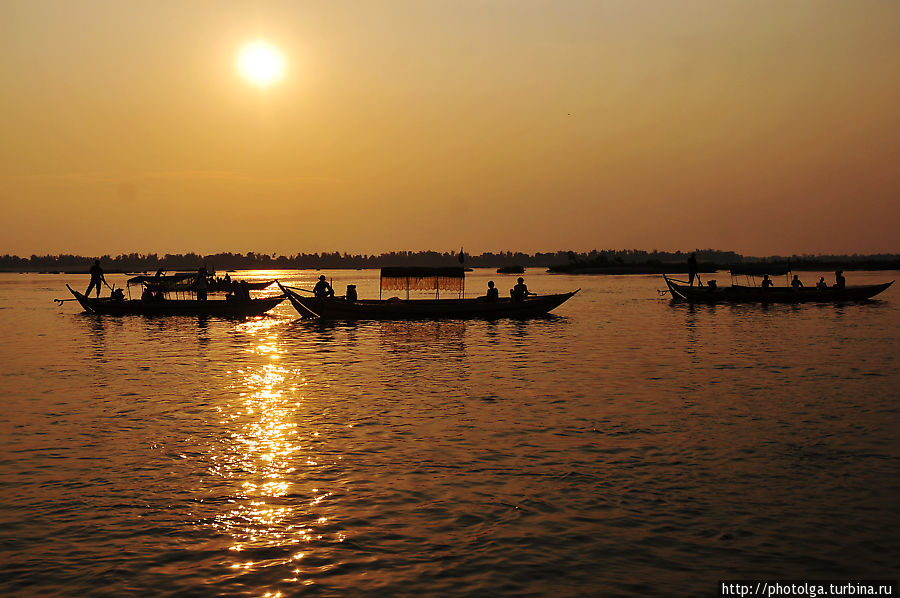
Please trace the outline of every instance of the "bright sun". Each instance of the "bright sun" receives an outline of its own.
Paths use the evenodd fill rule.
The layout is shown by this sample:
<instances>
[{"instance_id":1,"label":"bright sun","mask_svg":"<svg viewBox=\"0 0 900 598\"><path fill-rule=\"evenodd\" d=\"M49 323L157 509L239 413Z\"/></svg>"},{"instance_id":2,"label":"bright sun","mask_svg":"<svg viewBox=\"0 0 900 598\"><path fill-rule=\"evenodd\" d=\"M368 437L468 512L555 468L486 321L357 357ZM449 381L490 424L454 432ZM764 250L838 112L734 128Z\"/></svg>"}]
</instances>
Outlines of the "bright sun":
<instances>
[{"instance_id":1,"label":"bright sun","mask_svg":"<svg viewBox=\"0 0 900 598\"><path fill-rule=\"evenodd\" d=\"M242 75L250 82L260 87L266 87L282 78L285 70L285 61L283 55L273 45L261 40L257 40L244 45L238 53L237 66Z\"/></svg>"}]
</instances>

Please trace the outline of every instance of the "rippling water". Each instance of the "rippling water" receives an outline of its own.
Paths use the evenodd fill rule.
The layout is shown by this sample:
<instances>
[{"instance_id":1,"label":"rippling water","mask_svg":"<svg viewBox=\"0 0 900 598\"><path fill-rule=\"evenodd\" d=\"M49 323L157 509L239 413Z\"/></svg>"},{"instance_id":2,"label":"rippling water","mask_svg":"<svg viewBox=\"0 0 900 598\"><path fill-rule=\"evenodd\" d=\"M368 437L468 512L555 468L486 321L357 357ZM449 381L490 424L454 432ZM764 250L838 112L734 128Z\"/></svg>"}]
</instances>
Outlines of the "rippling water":
<instances>
[{"instance_id":1,"label":"rippling water","mask_svg":"<svg viewBox=\"0 0 900 598\"><path fill-rule=\"evenodd\" d=\"M659 277L571 277L527 273L528 288L542 293L584 287L551 318L531 320L320 323L298 320L286 303L265 317L239 322L215 319L89 316L70 303L59 309L50 299L64 296L64 282L87 287L86 276L0 274L0 390L4 399L0 430L0 594L26 596L269 596L712 595L723 578L895 578L900 577L900 404L900 291L893 287L878 301L857 305L745 306L674 306L658 295ZM377 295L377 271L339 271L333 285L358 284L361 298ZM469 277L469 291L482 289L491 277L505 293L515 278L478 270ZM309 286L319 272L293 271L249 275ZM850 284L897 278L897 273L853 273Z\"/></svg>"}]
</instances>

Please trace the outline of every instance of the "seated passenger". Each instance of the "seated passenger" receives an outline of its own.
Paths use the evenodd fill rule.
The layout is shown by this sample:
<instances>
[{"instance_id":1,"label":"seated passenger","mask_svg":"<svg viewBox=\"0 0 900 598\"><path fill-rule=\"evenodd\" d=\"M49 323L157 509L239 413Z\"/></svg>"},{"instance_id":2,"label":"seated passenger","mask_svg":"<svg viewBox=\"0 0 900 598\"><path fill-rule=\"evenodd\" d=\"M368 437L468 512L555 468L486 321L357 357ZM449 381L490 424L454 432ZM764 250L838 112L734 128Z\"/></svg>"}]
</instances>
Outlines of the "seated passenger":
<instances>
[{"instance_id":1,"label":"seated passenger","mask_svg":"<svg viewBox=\"0 0 900 598\"><path fill-rule=\"evenodd\" d=\"M769 288L774 286L774 283L769 279L769 275L765 274L763 279L761 283L761 287L763 290L767 290Z\"/></svg>"},{"instance_id":2,"label":"seated passenger","mask_svg":"<svg viewBox=\"0 0 900 598\"><path fill-rule=\"evenodd\" d=\"M326 277L324 275L320 275L319 280L316 284L313 289L314 296L319 299L324 299L334 297L334 291L330 284L326 281Z\"/></svg>"},{"instance_id":3,"label":"seated passenger","mask_svg":"<svg viewBox=\"0 0 900 598\"><path fill-rule=\"evenodd\" d=\"M820 277L820 279L816 285L817 290L825 290L829 287L825 281L824 277Z\"/></svg>"},{"instance_id":4,"label":"seated passenger","mask_svg":"<svg viewBox=\"0 0 900 598\"><path fill-rule=\"evenodd\" d=\"M536 294L528 291L527 287L524 283L524 278L520 277L517 279L517 283L510 292L512 299L517 301L524 300L527 296Z\"/></svg>"},{"instance_id":5,"label":"seated passenger","mask_svg":"<svg viewBox=\"0 0 900 598\"><path fill-rule=\"evenodd\" d=\"M494 285L493 281L488 281L488 287L485 299L489 301L495 301L499 299L499 293L498 289Z\"/></svg>"},{"instance_id":6,"label":"seated passenger","mask_svg":"<svg viewBox=\"0 0 900 598\"><path fill-rule=\"evenodd\" d=\"M834 288L839 289L845 289L846 283L842 270L835 271L835 281Z\"/></svg>"},{"instance_id":7,"label":"seated passenger","mask_svg":"<svg viewBox=\"0 0 900 598\"><path fill-rule=\"evenodd\" d=\"M715 280L709 280L707 284L709 292L715 292L717 289L717 281Z\"/></svg>"},{"instance_id":8,"label":"seated passenger","mask_svg":"<svg viewBox=\"0 0 900 598\"><path fill-rule=\"evenodd\" d=\"M792 280L791 283L791 287L795 290L796 290L803 287L802 283L799 279L798 275L794 275Z\"/></svg>"},{"instance_id":9,"label":"seated passenger","mask_svg":"<svg viewBox=\"0 0 900 598\"><path fill-rule=\"evenodd\" d=\"M348 284L347 286L346 297L345 297L348 302L353 302L357 301L358 295L357 297L356 285Z\"/></svg>"}]
</instances>

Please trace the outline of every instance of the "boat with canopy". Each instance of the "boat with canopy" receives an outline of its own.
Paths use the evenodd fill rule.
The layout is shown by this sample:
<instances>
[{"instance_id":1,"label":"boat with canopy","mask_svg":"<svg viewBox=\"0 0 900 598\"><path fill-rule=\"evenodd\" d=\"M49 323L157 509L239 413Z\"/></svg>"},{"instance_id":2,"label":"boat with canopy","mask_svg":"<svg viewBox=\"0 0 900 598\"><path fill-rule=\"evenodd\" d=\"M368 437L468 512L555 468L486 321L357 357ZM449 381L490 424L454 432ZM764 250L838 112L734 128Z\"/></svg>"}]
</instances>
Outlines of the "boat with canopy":
<instances>
[{"instance_id":1,"label":"boat with canopy","mask_svg":"<svg viewBox=\"0 0 900 598\"><path fill-rule=\"evenodd\" d=\"M364 319L466 318L525 318L545 315L572 297L578 290L567 293L529 296L523 299L499 298L491 300L485 297L465 298L465 269L461 267L424 268L420 267L387 267L381 269L379 299L363 299L349 300L345 297L322 298L302 296L296 291L309 291L277 283L301 317L310 318L357 320ZM434 298L420 299L410 298L412 291L434 293ZM407 298L393 297L383 299L384 291L402 291ZM450 298L441 298L441 293L456 295Z\"/></svg>"},{"instance_id":2,"label":"boat with canopy","mask_svg":"<svg viewBox=\"0 0 900 598\"><path fill-rule=\"evenodd\" d=\"M705 286L701 284L698 275L698 284L694 287L687 281L679 280L663 275L672 300L678 302L703 303L794 303L819 302L848 302L868 300L890 287L894 281L884 283L867 285L828 286L822 287L812 286L795 288L791 286L789 276L791 272L790 264L780 263L735 264L729 270L732 280L731 286L718 286L715 280L709 280ZM756 284L756 276L778 276L785 275L785 286L765 286ZM746 277L747 284L735 284L741 276Z\"/></svg>"},{"instance_id":3,"label":"boat with canopy","mask_svg":"<svg viewBox=\"0 0 900 598\"><path fill-rule=\"evenodd\" d=\"M239 318L260 315L275 307L285 299L284 295L261 298L240 297L236 295L221 299L198 299L195 294L197 273L178 273L171 275L141 276L133 277L127 281L128 299L121 289L113 290L110 297L98 298L91 298L73 289L67 284L67 288L86 312L97 314L114 315L136 315L159 316L181 315L188 316L212 316L230 318ZM140 298L131 298L131 289L134 285L141 288ZM61 304L63 300L56 299Z\"/></svg>"}]
</instances>

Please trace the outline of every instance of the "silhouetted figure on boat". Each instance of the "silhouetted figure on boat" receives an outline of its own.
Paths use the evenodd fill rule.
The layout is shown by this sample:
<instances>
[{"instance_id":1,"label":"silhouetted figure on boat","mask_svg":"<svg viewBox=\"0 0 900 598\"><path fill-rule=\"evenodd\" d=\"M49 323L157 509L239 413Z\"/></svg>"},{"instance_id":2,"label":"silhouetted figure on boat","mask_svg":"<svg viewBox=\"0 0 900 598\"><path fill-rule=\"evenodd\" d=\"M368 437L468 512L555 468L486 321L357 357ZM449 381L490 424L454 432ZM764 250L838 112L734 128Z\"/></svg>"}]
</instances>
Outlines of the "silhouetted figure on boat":
<instances>
[{"instance_id":1,"label":"silhouetted figure on boat","mask_svg":"<svg viewBox=\"0 0 900 598\"><path fill-rule=\"evenodd\" d=\"M717 289L717 281L715 280L709 280L707 283L708 288L709 292L715 292Z\"/></svg>"},{"instance_id":2,"label":"silhouetted figure on boat","mask_svg":"<svg viewBox=\"0 0 900 598\"><path fill-rule=\"evenodd\" d=\"M766 290L774 286L774 284L769 278L769 274L765 274L763 279L761 283L761 289Z\"/></svg>"},{"instance_id":3,"label":"silhouetted figure on boat","mask_svg":"<svg viewBox=\"0 0 900 598\"><path fill-rule=\"evenodd\" d=\"M828 286L826 282L824 277L820 277L820 279L816 285L817 290L827 290Z\"/></svg>"},{"instance_id":4,"label":"silhouetted figure on boat","mask_svg":"<svg viewBox=\"0 0 900 598\"><path fill-rule=\"evenodd\" d=\"M319 280L315 285L313 289L313 293L316 298L323 299L334 297L334 291L330 284L326 281L326 277L324 275L320 275Z\"/></svg>"},{"instance_id":5,"label":"silhouetted figure on boat","mask_svg":"<svg viewBox=\"0 0 900 598\"><path fill-rule=\"evenodd\" d=\"M194 287L196 292L197 301L207 301L207 296L208 285L207 276L207 272L205 267L199 267Z\"/></svg>"},{"instance_id":6,"label":"silhouetted figure on boat","mask_svg":"<svg viewBox=\"0 0 900 598\"><path fill-rule=\"evenodd\" d=\"M499 290L495 286L493 281L488 281L488 288L486 294L485 299L489 301L495 301L499 299Z\"/></svg>"},{"instance_id":7,"label":"silhouetted figure on boat","mask_svg":"<svg viewBox=\"0 0 900 598\"><path fill-rule=\"evenodd\" d=\"M835 281L834 288L839 289L844 289L846 285L846 281L842 270L835 271Z\"/></svg>"},{"instance_id":8,"label":"silhouetted figure on boat","mask_svg":"<svg viewBox=\"0 0 900 598\"><path fill-rule=\"evenodd\" d=\"M803 288L803 284L800 280L798 276L798 275L795 274L792 279L791 282L791 287L795 290L799 290L797 289Z\"/></svg>"},{"instance_id":9,"label":"silhouetted figure on boat","mask_svg":"<svg viewBox=\"0 0 900 598\"><path fill-rule=\"evenodd\" d=\"M89 296L93 288L96 286L96 295L98 299L101 291L101 284L106 284L103 270L100 265L100 261L98 258L90 269L90 275L91 277L89 286L84 296Z\"/></svg>"},{"instance_id":10,"label":"silhouetted figure on boat","mask_svg":"<svg viewBox=\"0 0 900 598\"><path fill-rule=\"evenodd\" d=\"M688 263L688 267L689 285L693 287L694 279L697 275L697 262L696 258L695 253L691 253L687 261ZM699 283L699 277L698 279L698 285Z\"/></svg>"},{"instance_id":11,"label":"silhouetted figure on boat","mask_svg":"<svg viewBox=\"0 0 900 598\"><path fill-rule=\"evenodd\" d=\"M345 297L347 302L353 302L357 301L358 297L356 289L356 285L348 284Z\"/></svg>"},{"instance_id":12,"label":"silhouetted figure on boat","mask_svg":"<svg viewBox=\"0 0 900 598\"><path fill-rule=\"evenodd\" d=\"M524 278L520 277L517 280L517 284L511 289L510 293L513 300L518 301L524 300L527 296L536 294L528 291L527 287L524 283Z\"/></svg>"}]
</instances>

